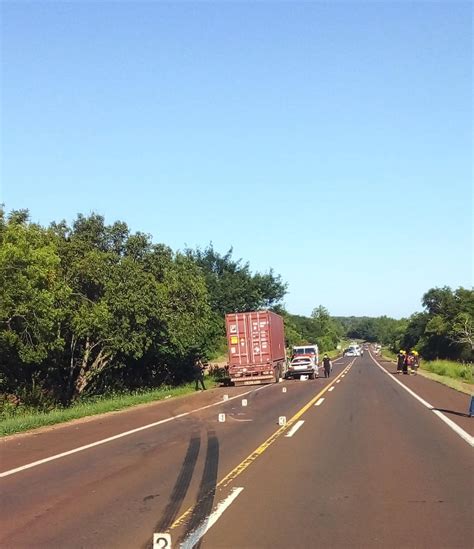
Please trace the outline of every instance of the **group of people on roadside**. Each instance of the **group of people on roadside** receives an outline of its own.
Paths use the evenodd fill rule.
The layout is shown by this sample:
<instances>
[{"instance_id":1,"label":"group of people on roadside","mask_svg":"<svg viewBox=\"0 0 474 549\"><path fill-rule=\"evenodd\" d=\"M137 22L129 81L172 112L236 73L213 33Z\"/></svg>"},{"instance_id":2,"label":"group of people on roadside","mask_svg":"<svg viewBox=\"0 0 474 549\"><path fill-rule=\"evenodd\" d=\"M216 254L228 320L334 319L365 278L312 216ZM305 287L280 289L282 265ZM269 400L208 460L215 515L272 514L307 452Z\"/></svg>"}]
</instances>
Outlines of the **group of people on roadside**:
<instances>
[{"instance_id":1,"label":"group of people on roadside","mask_svg":"<svg viewBox=\"0 0 474 549\"><path fill-rule=\"evenodd\" d=\"M417 371L419 367L420 361L419 353L415 350L408 351L408 352L402 349L399 352L397 356L397 373L410 374L417 375Z\"/></svg>"}]
</instances>

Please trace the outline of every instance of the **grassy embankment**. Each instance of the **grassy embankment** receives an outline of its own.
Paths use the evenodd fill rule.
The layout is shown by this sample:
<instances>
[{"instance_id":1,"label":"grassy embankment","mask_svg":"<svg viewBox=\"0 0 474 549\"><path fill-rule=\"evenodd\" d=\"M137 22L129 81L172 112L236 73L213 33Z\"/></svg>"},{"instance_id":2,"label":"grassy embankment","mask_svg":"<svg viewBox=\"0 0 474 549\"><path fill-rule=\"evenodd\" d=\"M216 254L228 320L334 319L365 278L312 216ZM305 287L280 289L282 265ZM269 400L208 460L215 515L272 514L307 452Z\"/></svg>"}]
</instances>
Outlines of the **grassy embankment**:
<instances>
[{"instance_id":1,"label":"grassy embankment","mask_svg":"<svg viewBox=\"0 0 474 549\"><path fill-rule=\"evenodd\" d=\"M105 413L122 410L137 405L150 403L173 397L185 395L195 391L194 382L175 387L166 387L130 394L99 397L75 404L67 408L59 408L43 413L23 409L20 407L14 408L10 406L0 410L0 437L41 427L48 426ZM205 383L207 388L213 388L219 384L211 377L206 377Z\"/></svg>"},{"instance_id":2,"label":"grassy embankment","mask_svg":"<svg viewBox=\"0 0 474 549\"><path fill-rule=\"evenodd\" d=\"M419 374L448 386L457 390L468 394L472 394L474 389L474 368L472 364L464 364L453 361L445 360L426 361L422 360L420 364ZM389 360L396 361L396 354L387 349L382 349L382 356Z\"/></svg>"},{"instance_id":3,"label":"grassy embankment","mask_svg":"<svg viewBox=\"0 0 474 549\"><path fill-rule=\"evenodd\" d=\"M328 351L327 353L320 353L320 359L326 354L328 355L330 359L335 359L341 356L342 356L343 350L348 346L343 346L340 350L334 349L336 350Z\"/></svg>"}]
</instances>

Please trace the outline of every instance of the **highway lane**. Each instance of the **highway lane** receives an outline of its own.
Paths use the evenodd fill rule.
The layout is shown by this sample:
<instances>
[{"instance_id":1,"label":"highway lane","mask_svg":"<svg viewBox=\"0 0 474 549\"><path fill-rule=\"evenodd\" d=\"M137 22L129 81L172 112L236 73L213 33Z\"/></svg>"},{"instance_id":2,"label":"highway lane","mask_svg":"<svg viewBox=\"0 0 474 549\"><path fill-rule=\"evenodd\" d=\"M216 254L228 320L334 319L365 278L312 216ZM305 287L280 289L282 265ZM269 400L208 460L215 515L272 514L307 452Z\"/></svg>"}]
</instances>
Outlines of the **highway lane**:
<instances>
[{"instance_id":1,"label":"highway lane","mask_svg":"<svg viewBox=\"0 0 474 549\"><path fill-rule=\"evenodd\" d=\"M15 437L1 442L1 469L3 473L32 462L142 426L218 402L218 406L209 407L169 422L151 427L85 450L14 473L1 479L1 500L0 547L38 547L147 547L154 531L167 529L180 514L199 500L205 500L193 514L187 527L191 528L208 515L214 503L214 497L204 497L214 490L217 482L236 466L258 445L278 429L277 420L280 415L292 416L328 383L325 379L303 382L294 381L253 389L246 397L248 406L242 407L241 398L221 403L223 394L228 393L231 398L250 390L246 388L213 390L185 399L181 399L30 435ZM226 413L226 422L218 423L218 412ZM344 359L334 372L340 372L350 359Z\"/></svg>"},{"instance_id":2,"label":"highway lane","mask_svg":"<svg viewBox=\"0 0 474 549\"><path fill-rule=\"evenodd\" d=\"M201 548L239 547L346 548L472 548L474 544L472 448L436 416L385 375L367 355L358 359L349 372L319 406L314 406L303 415L305 423L292 438L282 437L226 489L230 492L237 487L242 490L201 541ZM187 533L175 532L175 538L186 537ZM223 490L219 497L224 500L228 494Z\"/></svg>"},{"instance_id":3,"label":"highway lane","mask_svg":"<svg viewBox=\"0 0 474 549\"><path fill-rule=\"evenodd\" d=\"M353 359L343 359L335 369L331 390L320 394L329 385L327 380L287 382L254 390L246 398L248 406L242 406L241 397L221 403L222 395L237 396L249 389L222 389L37 434L12 438L2 443L2 458L6 455L9 467L19 466L37 458L73 447L74 439L81 444L218 402L219 404L179 418L5 477L1 481L1 502L0 547L106 547L149 548L153 532L169 531L175 548L190 539L203 547L472 547L472 449L461 438L387 376L365 355L346 370ZM277 418L281 415L295 419L291 428L278 433ZM226 422L218 423L217 414L225 411ZM201 540L200 534L212 525Z\"/></svg>"}]
</instances>

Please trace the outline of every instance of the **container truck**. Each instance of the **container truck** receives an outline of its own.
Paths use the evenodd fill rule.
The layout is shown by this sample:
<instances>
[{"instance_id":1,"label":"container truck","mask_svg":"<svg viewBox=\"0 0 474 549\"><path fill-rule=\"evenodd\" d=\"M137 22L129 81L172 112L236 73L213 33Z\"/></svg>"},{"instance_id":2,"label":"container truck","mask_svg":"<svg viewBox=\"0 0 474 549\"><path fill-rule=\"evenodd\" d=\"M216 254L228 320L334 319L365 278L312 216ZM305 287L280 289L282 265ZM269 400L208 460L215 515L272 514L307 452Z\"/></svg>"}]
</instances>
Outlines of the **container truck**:
<instances>
[{"instance_id":1,"label":"container truck","mask_svg":"<svg viewBox=\"0 0 474 549\"><path fill-rule=\"evenodd\" d=\"M225 318L228 349L228 370L231 381L236 385L249 385L276 382L285 374L286 364L286 355L283 318L275 313L268 311L255 311L257 312L234 313L227 314Z\"/></svg>"}]
</instances>

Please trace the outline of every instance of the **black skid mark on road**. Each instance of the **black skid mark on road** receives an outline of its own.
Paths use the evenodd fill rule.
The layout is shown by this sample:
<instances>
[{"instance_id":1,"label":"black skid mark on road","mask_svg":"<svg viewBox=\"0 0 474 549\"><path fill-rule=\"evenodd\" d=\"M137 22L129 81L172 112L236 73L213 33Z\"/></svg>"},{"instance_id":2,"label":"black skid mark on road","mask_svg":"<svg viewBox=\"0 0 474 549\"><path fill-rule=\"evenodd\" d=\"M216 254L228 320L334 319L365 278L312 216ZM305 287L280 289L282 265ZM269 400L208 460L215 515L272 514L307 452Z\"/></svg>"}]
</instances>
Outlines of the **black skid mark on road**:
<instances>
[{"instance_id":1,"label":"black skid mark on road","mask_svg":"<svg viewBox=\"0 0 474 549\"><path fill-rule=\"evenodd\" d=\"M143 498L143 503L145 503L154 499L154 498L159 496L159 494L152 494Z\"/></svg>"},{"instance_id":2,"label":"black skid mark on road","mask_svg":"<svg viewBox=\"0 0 474 549\"><path fill-rule=\"evenodd\" d=\"M432 410L454 415L462 417L471 417L469 414L447 409L441 408L433 408Z\"/></svg>"},{"instance_id":3,"label":"black skid mark on road","mask_svg":"<svg viewBox=\"0 0 474 549\"><path fill-rule=\"evenodd\" d=\"M219 442L217 437L215 431L211 430L208 434L206 459L200 486L197 498L197 503L192 512L191 517L186 529L186 535L194 530L202 524L209 516L212 510L216 491L217 480L219 459ZM199 549L201 542L200 540L193 548ZM184 537L179 541L183 541Z\"/></svg>"},{"instance_id":4,"label":"black skid mark on road","mask_svg":"<svg viewBox=\"0 0 474 549\"><path fill-rule=\"evenodd\" d=\"M185 457L181 466L181 469L176 481L169 501L161 519L155 526L154 532L165 532L173 523L177 516L187 492L192 478L199 454L201 442L200 432L194 432L190 439Z\"/></svg>"}]
</instances>

